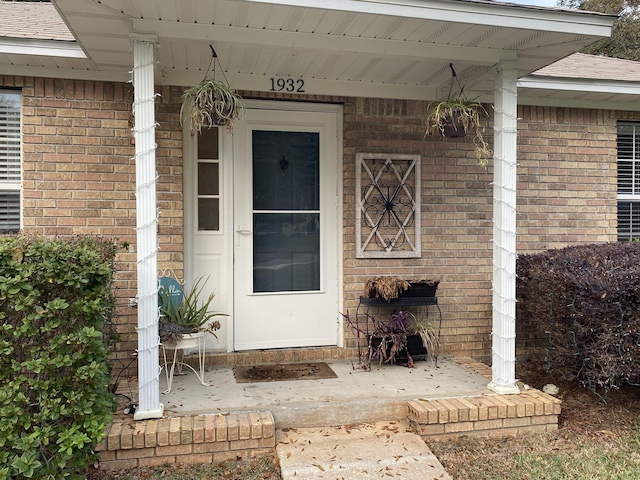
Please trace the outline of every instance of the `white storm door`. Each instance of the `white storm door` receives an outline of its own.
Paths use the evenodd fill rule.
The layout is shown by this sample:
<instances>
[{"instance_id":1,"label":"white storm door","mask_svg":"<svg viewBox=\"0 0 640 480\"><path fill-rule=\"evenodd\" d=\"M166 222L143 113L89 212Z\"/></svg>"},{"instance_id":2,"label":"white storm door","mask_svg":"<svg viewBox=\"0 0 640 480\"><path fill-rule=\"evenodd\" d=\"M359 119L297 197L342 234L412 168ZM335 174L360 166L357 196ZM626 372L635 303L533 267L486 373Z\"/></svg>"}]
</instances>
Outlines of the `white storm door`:
<instances>
[{"instance_id":1,"label":"white storm door","mask_svg":"<svg viewBox=\"0 0 640 480\"><path fill-rule=\"evenodd\" d=\"M234 343L235 350L334 345L338 344L338 264L337 231L338 227L337 148L337 113L247 109L243 119L234 124Z\"/></svg>"}]
</instances>

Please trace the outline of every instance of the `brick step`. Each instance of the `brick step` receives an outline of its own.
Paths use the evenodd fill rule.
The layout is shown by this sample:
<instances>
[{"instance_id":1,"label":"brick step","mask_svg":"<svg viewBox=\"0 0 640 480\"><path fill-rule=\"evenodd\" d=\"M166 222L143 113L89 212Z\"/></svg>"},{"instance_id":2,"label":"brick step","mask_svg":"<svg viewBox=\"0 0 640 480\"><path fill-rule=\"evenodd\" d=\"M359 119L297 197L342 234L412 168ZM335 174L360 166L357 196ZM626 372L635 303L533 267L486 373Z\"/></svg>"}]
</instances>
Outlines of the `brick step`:
<instances>
[{"instance_id":1,"label":"brick step","mask_svg":"<svg viewBox=\"0 0 640 480\"><path fill-rule=\"evenodd\" d=\"M558 416L561 410L561 400L535 389L523 389L519 395L487 395L459 398L441 398L412 400L408 402L408 418L413 429L423 438L445 439L462 435L487 436L503 436L514 435L526 432L542 432L558 429Z\"/></svg>"},{"instance_id":2,"label":"brick step","mask_svg":"<svg viewBox=\"0 0 640 480\"><path fill-rule=\"evenodd\" d=\"M237 412L226 414L191 415L135 422L131 419L116 419L108 428L106 436L96 449L100 456L100 469L120 469L178 463L195 464L218 462L271 454L275 446L275 423L271 412L266 411L258 412Z\"/></svg>"}]
</instances>

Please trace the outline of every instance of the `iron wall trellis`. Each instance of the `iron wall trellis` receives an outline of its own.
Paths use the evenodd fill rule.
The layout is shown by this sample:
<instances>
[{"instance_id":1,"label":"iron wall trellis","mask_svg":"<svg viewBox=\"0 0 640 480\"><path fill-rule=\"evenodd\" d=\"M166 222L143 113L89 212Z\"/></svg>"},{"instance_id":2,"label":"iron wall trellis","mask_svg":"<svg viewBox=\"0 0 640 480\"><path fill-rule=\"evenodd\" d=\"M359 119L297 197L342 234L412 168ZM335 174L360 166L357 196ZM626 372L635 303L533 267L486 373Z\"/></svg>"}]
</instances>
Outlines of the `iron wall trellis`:
<instances>
[{"instance_id":1,"label":"iron wall trellis","mask_svg":"<svg viewBox=\"0 0 640 480\"><path fill-rule=\"evenodd\" d=\"M415 258L421 256L420 223L420 155L369 154L359 152L356 156L356 258Z\"/></svg>"}]
</instances>

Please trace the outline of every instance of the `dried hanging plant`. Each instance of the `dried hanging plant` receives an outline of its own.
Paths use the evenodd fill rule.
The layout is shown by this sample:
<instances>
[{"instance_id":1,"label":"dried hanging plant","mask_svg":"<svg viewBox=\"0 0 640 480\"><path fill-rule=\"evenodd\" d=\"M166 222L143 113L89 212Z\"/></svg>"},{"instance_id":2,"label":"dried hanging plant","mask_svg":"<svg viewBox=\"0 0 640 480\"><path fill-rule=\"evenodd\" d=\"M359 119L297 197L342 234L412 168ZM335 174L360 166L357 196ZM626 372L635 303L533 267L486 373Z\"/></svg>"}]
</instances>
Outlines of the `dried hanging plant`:
<instances>
[{"instance_id":1,"label":"dried hanging plant","mask_svg":"<svg viewBox=\"0 0 640 480\"><path fill-rule=\"evenodd\" d=\"M232 88L211 78L205 78L198 85L188 88L182 95L181 119L185 118L185 107L189 108L188 113L192 131L201 132L203 127L208 128L224 125L229 130L233 128L234 119L241 117L245 107L243 98Z\"/></svg>"},{"instance_id":2,"label":"dried hanging plant","mask_svg":"<svg viewBox=\"0 0 640 480\"><path fill-rule=\"evenodd\" d=\"M199 84L189 88L182 93L182 104L180 113L181 123L188 113L192 131L200 133L203 127L208 128L224 125L231 132L234 120L241 117L245 109L244 100L236 90L230 87L221 65L220 67L225 83L215 81L216 69L216 64L220 65L215 49L210 44L211 54L211 60L204 78ZM213 79L208 76L210 70L213 65Z\"/></svg>"},{"instance_id":3,"label":"dried hanging plant","mask_svg":"<svg viewBox=\"0 0 640 480\"><path fill-rule=\"evenodd\" d=\"M364 292L364 296L379 298L381 297L387 301L397 298L402 292L407 290L410 285L408 281L391 276L381 276L370 279L365 283Z\"/></svg>"},{"instance_id":4,"label":"dried hanging plant","mask_svg":"<svg viewBox=\"0 0 640 480\"><path fill-rule=\"evenodd\" d=\"M474 99L468 99L465 94L463 86L459 83L453 64L449 63L452 74L448 97L446 101L438 102L429 104L425 115L426 130L425 135L432 135L436 132L445 137L454 137L463 136L468 133L474 133L474 140L475 152L479 165L486 168L489 161L493 156L493 152L484 138L484 128L481 122L481 116L489 116L483 105ZM452 97L454 82L458 82L459 93Z\"/></svg>"}]
</instances>

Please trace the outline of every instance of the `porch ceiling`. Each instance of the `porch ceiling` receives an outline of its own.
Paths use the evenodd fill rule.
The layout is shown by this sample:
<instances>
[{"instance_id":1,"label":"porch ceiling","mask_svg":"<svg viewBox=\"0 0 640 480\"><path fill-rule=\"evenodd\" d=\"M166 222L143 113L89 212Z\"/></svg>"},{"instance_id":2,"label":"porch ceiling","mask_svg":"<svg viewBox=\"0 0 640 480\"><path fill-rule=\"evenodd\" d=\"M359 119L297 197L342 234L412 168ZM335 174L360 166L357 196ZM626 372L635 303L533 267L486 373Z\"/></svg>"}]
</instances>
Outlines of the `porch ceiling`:
<instances>
[{"instance_id":1,"label":"porch ceiling","mask_svg":"<svg viewBox=\"0 0 640 480\"><path fill-rule=\"evenodd\" d=\"M449 63L453 63L459 79L469 96L483 95L488 101L493 99L494 80L489 68L502 61L514 63L522 77L609 35L613 18L601 14L565 11L486 1L450 0L417 0L391 1L363 0L213 0L205 2L197 0L52 0L89 59L49 59L50 65L26 56L21 59L24 67L71 70L81 77L128 80L133 63L131 36L139 34L157 36L158 84L193 85L201 80L211 61L210 45L214 46L227 78L236 89L269 90L272 77L304 79L305 92L313 94L376 96L394 98L436 99L447 97L451 75Z\"/></svg>"}]
</instances>

